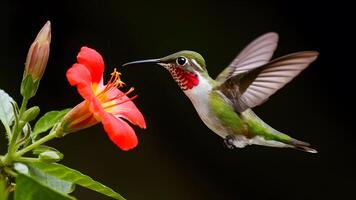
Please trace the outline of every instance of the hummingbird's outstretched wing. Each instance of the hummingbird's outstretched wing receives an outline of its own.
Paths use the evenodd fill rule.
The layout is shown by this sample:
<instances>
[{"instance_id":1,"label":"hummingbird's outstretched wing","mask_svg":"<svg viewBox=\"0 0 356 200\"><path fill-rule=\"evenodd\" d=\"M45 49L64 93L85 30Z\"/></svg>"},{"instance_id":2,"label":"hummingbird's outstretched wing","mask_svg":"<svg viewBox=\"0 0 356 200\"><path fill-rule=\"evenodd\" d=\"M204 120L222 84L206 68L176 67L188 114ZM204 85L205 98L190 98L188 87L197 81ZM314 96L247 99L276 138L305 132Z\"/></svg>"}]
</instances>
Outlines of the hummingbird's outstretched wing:
<instances>
[{"instance_id":1,"label":"hummingbird's outstretched wing","mask_svg":"<svg viewBox=\"0 0 356 200\"><path fill-rule=\"evenodd\" d=\"M264 65L269 62L277 46L278 40L278 33L271 32L263 35L253 41L240 52L236 58L232 61L230 65L226 68L217 76L216 81L219 83L223 83L228 79L237 75L243 74L251 70Z\"/></svg>"},{"instance_id":2,"label":"hummingbird's outstretched wing","mask_svg":"<svg viewBox=\"0 0 356 200\"><path fill-rule=\"evenodd\" d=\"M319 52L311 51L306 51L302 52L299 52L287 55L276 59L263 66L246 73L242 76L238 76L232 77L220 85L215 88L221 91L232 103L234 107L238 112L242 112L248 108L251 108L261 104L269 98L273 94L294 78L312 62L317 58Z\"/></svg>"}]
</instances>

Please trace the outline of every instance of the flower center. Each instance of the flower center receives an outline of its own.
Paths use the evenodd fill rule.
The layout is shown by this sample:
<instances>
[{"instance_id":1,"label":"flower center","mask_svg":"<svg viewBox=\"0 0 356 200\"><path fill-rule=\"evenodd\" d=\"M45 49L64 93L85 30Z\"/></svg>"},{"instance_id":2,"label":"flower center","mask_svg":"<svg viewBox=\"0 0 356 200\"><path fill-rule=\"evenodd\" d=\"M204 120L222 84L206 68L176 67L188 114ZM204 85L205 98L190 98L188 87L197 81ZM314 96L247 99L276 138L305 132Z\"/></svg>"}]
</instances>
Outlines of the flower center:
<instances>
[{"instance_id":1,"label":"flower center","mask_svg":"<svg viewBox=\"0 0 356 200\"><path fill-rule=\"evenodd\" d=\"M134 95L133 97L128 97L126 96L135 90L132 86L127 92L123 93L116 89L122 87L126 84L121 80L120 75L122 74L116 70L116 67L113 72L112 71L110 79L108 82L105 86L103 90L99 92L96 96L101 103L101 104L103 108L106 112L114 112L116 106L132 100L136 98L137 96L138 95Z\"/></svg>"},{"instance_id":2,"label":"flower center","mask_svg":"<svg viewBox=\"0 0 356 200\"><path fill-rule=\"evenodd\" d=\"M125 85L125 83L121 80L120 75L122 74L115 69L117 68L114 68L114 70L111 74L111 76L108 82L105 86L103 90L102 90L97 94L96 95L99 100L105 99L107 97L105 97L107 93L116 88L119 87L119 88Z\"/></svg>"}]
</instances>

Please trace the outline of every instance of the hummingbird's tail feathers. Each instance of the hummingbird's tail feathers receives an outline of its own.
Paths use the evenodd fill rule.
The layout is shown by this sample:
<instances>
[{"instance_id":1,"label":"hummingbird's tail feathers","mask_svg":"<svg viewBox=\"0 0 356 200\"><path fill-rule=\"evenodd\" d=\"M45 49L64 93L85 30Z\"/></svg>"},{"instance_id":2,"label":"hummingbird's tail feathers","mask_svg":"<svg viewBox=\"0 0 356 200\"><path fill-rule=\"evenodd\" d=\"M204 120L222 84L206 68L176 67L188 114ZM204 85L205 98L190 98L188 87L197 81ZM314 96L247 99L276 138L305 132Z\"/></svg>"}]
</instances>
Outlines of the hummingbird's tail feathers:
<instances>
[{"instance_id":1,"label":"hummingbird's tail feathers","mask_svg":"<svg viewBox=\"0 0 356 200\"><path fill-rule=\"evenodd\" d=\"M305 142L292 138L286 134L279 131L273 128L264 122L250 109L248 109L242 113L245 120L249 122L250 130L258 130L255 132L250 132L257 136L248 143L250 144L254 144L266 146L279 147L285 147L297 149L306 152L313 153L317 153L317 150L311 148L309 143Z\"/></svg>"},{"instance_id":2,"label":"hummingbird's tail feathers","mask_svg":"<svg viewBox=\"0 0 356 200\"><path fill-rule=\"evenodd\" d=\"M292 145L293 148L299 150L310 153L317 153L319 152L315 149L311 148L309 143L301 141L294 139L293 138L289 144Z\"/></svg>"},{"instance_id":3,"label":"hummingbird's tail feathers","mask_svg":"<svg viewBox=\"0 0 356 200\"><path fill-rule=\"evenodd\" d=\"M318 151L317 150L307 146L298 145L300 146L294 146L295 149L310 153L318 153Z\"/></svg>"}]
</instances>

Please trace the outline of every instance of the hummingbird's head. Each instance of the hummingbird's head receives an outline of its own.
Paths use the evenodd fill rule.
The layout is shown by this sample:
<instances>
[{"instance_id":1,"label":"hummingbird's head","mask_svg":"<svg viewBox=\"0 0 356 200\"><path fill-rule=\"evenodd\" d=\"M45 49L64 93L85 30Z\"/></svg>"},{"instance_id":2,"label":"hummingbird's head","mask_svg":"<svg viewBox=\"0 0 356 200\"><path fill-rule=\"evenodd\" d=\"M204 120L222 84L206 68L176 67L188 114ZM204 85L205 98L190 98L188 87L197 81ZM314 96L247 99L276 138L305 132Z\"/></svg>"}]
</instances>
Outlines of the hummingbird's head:
<instances>
[{"instance_id":1,"label":"hummingbird's head","mask_svg":"<svg viewBox=\"0 0 356 200\"><path fill-rule=\"evenodd\" d=\"M183 90L191 89L199 84L199 75L204 75L207 73L205 61L203 57L197 52L184 50L167 56L162 58L156 59L152 59L136 61L130 62L123 65L123 66L135 64L148 63L155 63L162 66L168 70L174 79L178 84L181 88Z\"/></svg>"}]
</instances>

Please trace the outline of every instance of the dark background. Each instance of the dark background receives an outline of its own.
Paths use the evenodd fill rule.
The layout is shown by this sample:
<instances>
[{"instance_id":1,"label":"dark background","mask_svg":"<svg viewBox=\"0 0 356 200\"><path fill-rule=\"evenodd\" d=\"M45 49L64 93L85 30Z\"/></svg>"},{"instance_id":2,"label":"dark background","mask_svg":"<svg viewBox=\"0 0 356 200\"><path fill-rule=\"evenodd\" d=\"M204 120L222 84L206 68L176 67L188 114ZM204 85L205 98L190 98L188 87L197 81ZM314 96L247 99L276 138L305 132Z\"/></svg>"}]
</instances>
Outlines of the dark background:
<instances>
[{"instance_id":1,"label":"dark background","mask_svg":"<svg viewBox=\"0 0 356 200\"><path fill-rule=\"evenodd\" d=\"M48 111L73 106L80 102L81 98L65 79L66 70L73 64L80 47L86 45L97 49L105 58L107 78L115 66L123 73L123 79L127 84L136 88L135 93L139 95L135 102L144 114L148 125L146 130L135 129L139 139L138 147L128 152L121 151L111 143L100 125L79 132L51 142L66 155L62 162L91 176L116 190L128 199L305 199L351 199L355 188L355 132L353 127L354 93L353 75L355 44L351 30L355 24L352 6L340 1L330 3L306 1L184 1L161 1L17 1L0 1L1 44L0 53L0 87L20 102L19 88L27 51L38 31L47 20L52 20L52 39L50 59L37 96L31 100L30 105L41 105L41 115ZM121 69L120 64L137 59L161 57L183 49L195 50L204 56L211 76L215 77L235 56L245 45L256 37L271 30L280 33L280 43L274 57L301 50L318 50L321 56L310 67L262 106L254 109L259 116L272 126L297 138L310 142L319 150L319 154L309 154L289 149L282 149L254 146L232 150L224 148L223 141L203 124L189 101L166 71L154 65L135 66ZM80 199L109 199L94 192L78 187L74 194ZM5 151L5 138L0 137L0 150Z\"/></svg>"}]
</instances>

